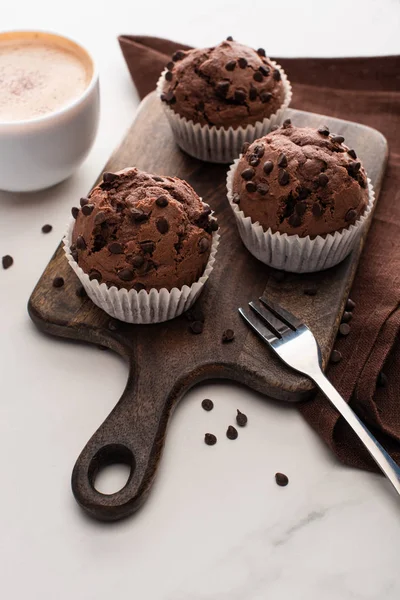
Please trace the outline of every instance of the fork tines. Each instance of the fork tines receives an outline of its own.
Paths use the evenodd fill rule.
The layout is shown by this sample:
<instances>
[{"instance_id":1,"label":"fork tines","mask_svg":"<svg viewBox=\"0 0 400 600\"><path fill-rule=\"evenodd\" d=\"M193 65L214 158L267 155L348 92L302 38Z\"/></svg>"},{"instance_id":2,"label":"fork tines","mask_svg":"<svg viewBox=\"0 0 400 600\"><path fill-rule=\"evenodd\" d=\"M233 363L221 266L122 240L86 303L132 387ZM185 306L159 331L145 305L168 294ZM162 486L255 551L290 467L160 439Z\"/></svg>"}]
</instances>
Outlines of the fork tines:
<instances>
[{"instance_id":1,"label":"fork tines","mask_svg":"<svg viewBox=\"0 0 400 600\"><path fill-rule=\"evenodd\" d=\"M264 297L259 298L261 305L252 301L248 303L252 312L248 314L241 308L239 308L239 313L258 335L270 344L291 332L295 331L300 327L301 323L296 317L284 309Z\"/></svg>"}]
</instances>

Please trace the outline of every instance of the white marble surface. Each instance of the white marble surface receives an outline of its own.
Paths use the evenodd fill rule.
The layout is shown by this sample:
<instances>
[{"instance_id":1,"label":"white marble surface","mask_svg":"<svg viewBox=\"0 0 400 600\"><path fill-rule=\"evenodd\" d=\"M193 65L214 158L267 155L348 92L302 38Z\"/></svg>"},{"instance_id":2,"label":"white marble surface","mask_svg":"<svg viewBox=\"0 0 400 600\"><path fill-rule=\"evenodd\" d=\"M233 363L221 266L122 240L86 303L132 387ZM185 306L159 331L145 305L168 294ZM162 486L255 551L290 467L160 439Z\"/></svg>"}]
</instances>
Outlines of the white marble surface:
<instances>
[{"instance_id":1,"label":"white marble surface","mask_svg":"<svg viewBox=\"0 0 400 600\"><path fill-rule=\"evenodd\" d=\"M1 483L0 506L0 594L3 599L64 600L96 600L136 598L146 600L398 600L400 593L398 566L400 531L400 504L383 478L340 466L291 406L277 404L233 384L202 385L189 393L174 415L156 484L146 506L132 518L114 525L103 525L83 517L70 493L70 473L81 448L115 403L124 388L127 370L122 360L108 352L39 335L26 314L26 300L62 234L70 205L88 188L131 122L138 101L117 45L116 34L133 32L164 35L194 44L211 44L228 35L267 49L271 55L363 55L400 53L400 3L396 0L271 2L264 0L248 2L205 0L195 7L190 2L79 1L59 3L48 0L4 0L0 28L36 28L56 30L86 42L99 62L102 85L102 121L96 144L82 169L71 180L45 193L23 196L0 194L0 255L13 254L16 265L0 274L0 374L1 380L0 429ZM238 407L249 415L249 425L235 442L228 441L223 434ZM273 478L278 469L290 475L290 486L278 489ZM220 438L216 447L206 447L201 440L206 429L215 432ZM199 408L202 398L211 397L217 406L211 414ZM104 476L102 489L112 491L116 479ZM47 221L55 226L51 235L41 235L40 228Z\"/></svg>"}]
</instances>

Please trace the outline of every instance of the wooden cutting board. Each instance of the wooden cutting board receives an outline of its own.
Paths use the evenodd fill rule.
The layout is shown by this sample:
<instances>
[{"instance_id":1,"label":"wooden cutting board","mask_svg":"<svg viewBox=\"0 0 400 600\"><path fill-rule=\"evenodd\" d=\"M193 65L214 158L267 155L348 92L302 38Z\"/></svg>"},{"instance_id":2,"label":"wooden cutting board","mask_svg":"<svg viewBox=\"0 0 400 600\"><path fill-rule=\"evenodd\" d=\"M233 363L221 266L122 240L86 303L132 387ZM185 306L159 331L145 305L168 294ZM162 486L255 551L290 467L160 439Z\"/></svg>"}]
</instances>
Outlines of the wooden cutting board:
<instances>
[{"instance_id":1,"label":"wooden cutting board","mask_svg":"<svg viewBox=\"0 0 400 600\"><path fill-rule=\"evenodd\" d=\"M72 476L72 489L78 503L93 517L103 520L115 520L130 515L144 502L151 487L161 455L169 419L175 405L194 384L207 379L225 378L237 381L274 398L291 401L305 400L313 391L311 383L282 366L268 349L246 326L236 310L264 293L303 319L315 334L321 347L324 367L328 361L365 238L361 240L360 245L343 263L328 271L309 275L287 274L282 281L274 271L252 257L242 244L225 193L226 166L202 163L181 152L174 142L169 126L154 92L144 99L133 124L121 145L113 154L104 170L113 171L132 166L157 174L176 176L187 180L216 213L220 224L221 239L215 267L198 303L206 316L202 335L191 334L185 315L172 321L155 325L128 325L111 319L87 298L81 299L75 293L79 283L59 246L29 299L29 314L40 330L50 334L104 345L130 358L130 373L126 388L115 408L89 441L76 462ZM289 115L296 126L317 126L325 124L333 131L344 135L347 145L355 148L373 183L378 198L387 159L387 142L378 131L362 125L291 109ZM94 489L96 473L107 464L127 463L132 468L126 486L117 493L105 496ZM235 340L227 345L221 342L222 332L228 328L235 330ZM54 288L51 282L56 275L65 278L64 288ZM319 288L316 296L305 296L304 290L315 284ZM71 207L78 199L71 198Z\"/></svg>"}]
</instances>

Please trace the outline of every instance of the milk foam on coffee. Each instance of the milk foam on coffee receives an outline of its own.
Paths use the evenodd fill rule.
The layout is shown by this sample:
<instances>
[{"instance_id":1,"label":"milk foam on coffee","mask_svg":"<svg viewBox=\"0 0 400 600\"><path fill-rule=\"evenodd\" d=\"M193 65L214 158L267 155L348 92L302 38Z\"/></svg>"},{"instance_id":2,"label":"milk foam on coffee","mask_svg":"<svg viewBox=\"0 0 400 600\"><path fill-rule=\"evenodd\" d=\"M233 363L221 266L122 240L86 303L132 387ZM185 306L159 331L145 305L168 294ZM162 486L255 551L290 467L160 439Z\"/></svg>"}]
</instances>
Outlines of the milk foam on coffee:
<instances>
[{"instance_id":1,"label":"milk foam on coffee","mask_svg":"<svg viewBox=\"0 0 400 600\"><path fill-rule=\"evenodd\" d=\"M34 37L11 37L4 39L0 39L0 121L8 122L33 119L58 110L72 102L82 94L88 86L92 74L88 56L75 52L72 47L68 48L56 43L54 39L43 34L38 34Z\"/></svg>"}]
</instances>

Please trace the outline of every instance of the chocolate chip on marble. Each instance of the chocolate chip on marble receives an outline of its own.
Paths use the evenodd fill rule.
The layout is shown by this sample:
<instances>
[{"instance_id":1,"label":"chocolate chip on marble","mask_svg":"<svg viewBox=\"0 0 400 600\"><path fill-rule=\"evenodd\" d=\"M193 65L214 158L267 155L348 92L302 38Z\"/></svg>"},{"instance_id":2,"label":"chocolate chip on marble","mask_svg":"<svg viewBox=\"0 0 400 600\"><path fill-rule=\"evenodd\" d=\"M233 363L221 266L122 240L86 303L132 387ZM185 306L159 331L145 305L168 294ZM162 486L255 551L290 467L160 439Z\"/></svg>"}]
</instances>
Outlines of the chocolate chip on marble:
<instances>
[{"instance_id":1,"label":"chocolate chip on marble","mask_svg":"<svg viewBox=\"0 0 400 600\"><path fill-rule=\"evenodd\" d=\"M165 73L165 77L166 81L172 81L173 77L173 73L171 71L167 70Z\"/></svg>"},{"instance_id":2,"label":"chocolate chip on marble","mask_svg":"<svg viewBox=\"0 0 400 600\"><path fill-rule=\"evenodd\" d=\"M90 216L92 213L94 209L94 204L85 204L82 208L82 214L85 216Z\"/></svg>"},{"instance_id":3,"label":"chocolate chip on marble","mask_svg":"<svg viewBox=\"0 0 400 600\"><path fill-rule=\"evenodd\" d=\"M350 155L348 156L352 157L353 159L357 159L357 157L356 153L354 149L351 149L346 152Z\"/></svg>"},{"instance_id":4,"label":"chocolate chip on marble","mask_svg":"<svg viewBox=\"0 0 400 600\"><path fill-rule=\"evenodd\" d=\"M53 287L58 288L63 287L64 283L64 279L62 277L58 276L54 278L52 283Z\"/></svg>"},{"instance_id":5,"label":"chocolate chip on marble","mask_svg":"<svg viewBox=\"0 0 400 600\"><path fill-rule=\"evenodd\" d=\"M270 72L269 68L263 65L259 66L259 70L263 76L268 76Z\"/></svg>"},{"instance_id":6,"label":"chocolate chip on marble","mask_svg":"<svg viewBox=\"0 0 400 600\"><path fill-rule=\"evenodd\" d=\"M254 182L250 181L246 183L246 189L249 193L253 193L256 192L257 188L256 184Z\"/></svg>"},{"instance_id":7,"label":"chocolate chip on marble","mask_svg":"<svg viewBox=\"0 0 400 600\"><path fill-rule=\"evenodd\" d=\"M209 249L210 245L208 238L203 237L205 238L201 238L198 243L198 246L200 253L204 253L205 252Z\"/></svg>"},{"instance_id":8,"label":"chocolate chip on marble","mask_svg":"<svg viewBox=\"0 0 400 600\"><path fill-rule=\"evenodd\" d=\"M251 180L254 176L255 175L255 171L253 168L249 167L245 169L244 169L241 174L241 177L247 181Z\"/></svg>"},{"instance_id":9,"label":"chocolate chip on marble","mask_svg":"<svg viewBox=\"0 0 400 600\"><path fill-rule=\"evenodd\" d=\"M155 243L152 241L144 241L146 242L141 242L140 245L144 253L148 254L154 252L155 248Z\"/></svg>"},{"instance_id":10,"label":"chocolate chip on marble","mask_svg":"<svg viewBox=\"0 0 400 600\"><path fill-rule=\"evenodd\" d=\"M173 61L169 61L171 62L168 62L166 66L168 70L173 70L174 66L175 66Z\"/></svg>"},{"instance_id":11,"label":"chocolate chip on marble","mask_svg":"<svg viewBox=\"0 0 400 600\"><path fill-rule=\"evenodd\" d=\"M279 472L275 474L275 480L278 486L283 487L287 486L289 482L289 480L287 476L284 474Z\"/></svg>"},{"instance_id":12,"label":"chocolate chip on marble","mask_svg":"<svg viewBox=\"0 0 400 600\"><path fill-rule=\"evenodd\" d=\"M141 290L145 290L145 286L144 284L140 282L136 282L133 286L133 288L136 292L140 292Z\"/></svg>"},{"instance_id":13,"label":"chocolate chip on marble","mask_svg":"<svg viewBox=\"0 0 400 600\"><path fill-rule=\"evenodd\" d=\"M261 57L266 57L266 54L265 49L261 48L258 48L257 50L257 54Z\"/></svg>"},{"instance_id":14,"label":"chocolate chip on marble","mask_svg":"<svg viewBox=\"0 0 400 600\"><path fill-rule=\"evenodd\" d=\"M268 183L261 183L257 185L257 193L263 196L269 193L269 187Z\"/></svg>"},{"instance_id":15,"label":"chocolate chip on marble","mask_svg":"<svg viewBox=\"0 0 400 600\"><path fill-rule=\"evenodd\" d=\"M295 206L295 211L298 215L303 216L307 209L307 203L303 201L299 201L301 202L297 202Z\"/></svg>"},{"instance_id":16,"label":"chocolate chip on marble","mask_svg":"<svg viewBox=\"0 0 400 600\"><path fill-rule=\"evenodd\" d=\"M378 376L377 381L377 387L387 387L388 383L388 379L386 375L383 371L381 371Z\"/></svg>"},{"instance_id":17,"label":"chocolate chip on marble","mask_svg":"<svg viewBox=\"0 0 400 600\"><path fill-rule=\"evenodd\" d=\"M243 69L247 67L248 63L246 59L241 57L240 59L239 57L238 63L239 67Z\"/></svg>"},{"instance_id":18,"label":"chocolate chip on marble","mask_svg":"<svg viewBox=\"0 0 400 600\"><path fill-rule=\"evenodd\" d=\"M113 254L122 254L124 251L123 245L119 243L114 241L109 244L108 247L109 252Z\"/></svg>"},{"instance_id":19,"label":"chocolate chip on marble","mask_svg":"<svg viewBox=\"0 0 400 600\"><path fill-rule=\"evenodd\" d=\"M46 234L51 232L53 228L52 225L48 224L46 224L42 226L41 231Z\"/></svg>"},{"instance_id":20,"label":"chocolate chip on marble","mask_svg":"<svg viewBox=\"0 0 400 600\"><path fill-rule=\"evenodd\" d=\"M72 207L71 209L71 213L74 219L76 219L78 217L80 210L78 207Z\"/></svg>"},{"instance_id":21,"label":"chocolate chip on marble","mask_svg":"<svg viewBox=\"0 0 400 600\"><path fill-rule=\"evenodd\" d=\"M203 322L199 321L192 321L189 327L192 333L197 334L201 334L203 331L203 326L204 328Z\"/></svg>"},{"instance_id":22,"label":"chocolate chip on marble","mask_svg":"<svg viewBox=\"0 0 400 600\"><path fill-rule=\"evenodd\" d=\"M135 207L132 207L130 211L130 216L133 222L142 222L147 220L148 219L148 215L143 209Z\"/></svg>"},{"instance_id":23,"label":"chocolate chip on marble","mask_svg":"<svg viewBox=\"0 0 400 600\"><path fill-rule=\"evenodd\" d=\"M356 303L351 299L349 297L346 303L346 310L352 312L356 307Z\"/></svg>"},{"instance_id":24,"label":"chocolate chip on marble","mask_svg":"<svg viewBox=\"0 0 400 600\"><path fill-rule=\"evenodd\" d=\"M235 337L235 334L233 330L231 329L227 329L223 332L222 337L222 342L224 343L228 343L233 341Z\"/></svg>"},{"instance_id":25,"label":"chocolate chip on marble","mask_svg":"<svg viewBox=\"0 0 400 600\"><path fill-rule=\"evenodd\" d=\"M288 118L283 121L282 128L285 129L291 126L292 125L291 120L292 119Z\"/></svg>"},{"instance_id":26,"label":"chocolate chip on marble","mask_svg":"<svg viewBox=\"0 0 400 600\"><path fill-rule=\"evenodd\" d=\"M343 136L337 135L335 135L331 137L331 140L336 143L341 144L344 142L345 138Z\"/></svg>"},{"instance_id":27,"label":"chocolate chip on marble","mask_svg":"<svg viewBox=\"0 0 400 600\"><path fill-rule=\"evenodd\" d=\"M201 404L202 408L208 412L212 410L214 406L214 404L211 399L204 399Z\"/></svg>"},{"instance_id":28,"label":"chocolate chip on marble","mask_svg":"<svg viewBox=\"0 0 400 600\"><path fill-rule=\"evenodd\" d=\"M227 64L226 62L225 69L228 71L233 71L235 69L236 65L236 60L230 60Z\"/></svg>"},{"instance_id":29,"label":"chocolate chip on marble","mask_svg":"<svg viewBox=\"0 0 400 600\"><path fill-rule=\"evenodd\" d=\"M253 79L258 82L262 82L263 80L263 76L261 72L260 71L256 71L253 75Z\"/></svg>"},{"instance_id":30,"label":"chocolate chip on marble","mask_svg":"<svg viewBox=\"0 0 400 600\"><path fill-rule=\"evenodd\" d=\"M283 168L287 167L288 163L288 161L286 155L283 153L282 152L278 158L277 163L279 167Z\"/></svg>"},{"instance_id":31,"label":"chocolate chip on marble","mask_svg":"<svg viewBox=\"0 0 400 600\"><path fill-rule=\"evenodd\" d=\"M335 349L333 349L331 354L330 357L330 362L336 364L340 362L342 358L342 356L341 352Z\"/></svg>"},{"instance_id":32,"label":"chocolate chip on marble","mask_svg":"<svg viewBox=\"0 0 400 600\"><path fill-rule=\"evenodd\" d=\"M263 92L260 96L260 98L262 103L267 103L271 100L272 96L272 94L268 92Z\"/></svg>"},{"instance_id":33,"label":"chocolate chip on marble","mask_svg":"<svg viewBox=\"0 0 400 600\"><path fill-rule=\"evenodd\" d=\"M233 37L231 36L229 36L225 39L228 41L232 42L233 41Z\"/></svg>"},{"instance_id":34,"label":"chocolate chip on marble","mask_svg":"<svg viewBox=\"0 0 400 600\"><path fill-rule=\"evenodd\" d=\"M100 282L101 282L102 278L102 277L101 273L97 270L96 269L92 269L89 273L89 279L92 280L96 280Z\"/></svg>"},{"instance_id":35,"label":"chocolate chip on marble","mask_svg":"<svg viewBox=\"0 0 400 600\"><path fill-rule=\"evenodd\" d=\"M232 202L235 204L239 204L240 202L240 195L238 193L234 193L232 198Z\"/></svg>"},{"instance_id":36,"label":"chocolate chip on marble","mask_svg":"<svg viewBox=\"0 0 400 600\"><path fill-rule=\"evenodd\" d=\"M346 323L350 322L353 316L351 311L345 311L342 316L341 322Z\"/></svg>"},{"instance_id":37,"label":"chocolate chip on marble","mask_svg":"<svg viewBox=\"0 0 400 600\"><path fill-rule=\"evenodd\" d=\"M273 169L273 165L272 161L269 160L264 163L263 168L264 173L268 175L269 174L271 173Z\"/></svg>"},{"instance_id":38,"label":"chocolate chip on marble","mask_svg":"<svg viewBox=\"0 0 400 600\"><path fill-rule=\"evenodd\" d=\"M245 142L242 147L242 154L245 154L249 148L250 144L249 142Z\"/></svg>"},{"instance_id":39,"label":"chocolate chip on marble","mask_svg":"<svg viewBox=\"0 0 400 600\"><path fill-rule=\"evenodd\" d=\"M288 219L288 223L294 228L296 228L300 226L301 224L301 217L297 213L293 213Z\"/></svg>"},{"instance_id":40,"label":"chocolate chip on marble","mask_svg":"<svg viewBox=\"0 0 400 600\"><path fill-rule=\"evenodd\" d=\"M104 172L103 175L103 182L106 183L112 183L119 179L119 175L111 172Z\"/></svg>"},{"instance_id":41,"label":"chocolate chip on marble","mask_svg":"<svg viewBox=\"0 0 400 600\"><path fill-rule=\"evenodd\" d=\"M318 289L316 285L311 285L303 290L303 293L308 296L316 296L318 291Z\"/></svg>"},{"instance_id":42,"label":"chocolate chip on marble","mask_svg":"<svg viewBox=\"0 0 400 600\"><path fill-rule=\"evenodd\" d=\"M224 81L220 81L216 86L216 93L221 96L224 97L226 96L229 90L230 84L231 83Z\"/></svg>"},{"instance_id":43,"label":"chocolate chip on marble","mask_svg":"<svg viewBox=\"0 0 400 600\"><path fill-rule=\"evenodd\" d=\"M135 275L133 269L129 267L127 267L118 271L118 277L123 281L128 282L133 280Z\"/></svg>"},{"instance_id":44,"label":"chocolate chip on marble","mask_svg":"<svg viewBox=\"0 0 400 600\"><path fill-rule=\"evenodd\" d=\"M85 288L81 285L79 285L75 292L76 296L82 298L86 297L87 295Z\"/></svg>"},{"instance_id":45,"label":"chocolate chip on marble","mask_svg":"<svg viewBox=\"0 0 400 600\"><path fill-rule=\"evenodd\" d=\"M357 214L356 210L352 209L348 210L345 216L345 221L349 222L355 220L357 216Z\"/></svg>"},{"instance_id":46,"label":"chocolate chip on marble","mask_svg":"<svg viewBox=\"0 0 400 600\"><path fill-rule=\"evenodd\" d=\"M340 335L345 336L346 336L350 333L351 329L350 325L347 323L341 323L339 327L339 331Z\"/></svg>"},{"instance_id":47,"label":"chocolate chip on marble","mask_svg":"<svg viewBox=\"0 0 400 600\"><path fill-rule=\"evenodd\" d=\"M278 69L274 69L273 73L273 77L276 81L280 81L281 79L281 74L279 70Z\"/></svg>"},{"instance_id":48,"label":"chocolate chip on marble","mask_svg":"<svg viewBox=\"0 0 400 600\"><path fill-rule=\"evenodd\" d=\"M156 223L157 230L162 234L166 234L169 230L169 224L167 220L163 217L162 217L158 219Z\"/></svg>"},{"instance_id":49,"label":"chocolate chip on marble","mask_svg":"<svg viewBox=\"0 0 400 600\"><path fill-rule=\"evenodd\" d=\"M210 433L206 433L204 439L206 445L212 446L216 444L217 443L217 439L215 435Z\"/></svg>"},{"instance_id":50,"label":"chocolate chip on marble","mask_svg":"<svg viewBox=\"0 0 400 600\"><path fill-rule=\"evenodd\" d=\"M244 103L246 99L246 92L243 90L235 90L234 95L234 100L239 103Z\"/></svg>"},{"instance_id":51,"label":"chocolate chip on marble","mask_svg":"<svg viewBox=\"0 0 400 600\"><path fill-rule=\"evenodd\" d=\"M172 59L175 62L182 60L185 56L185 52L181 50L178 50L173 54Z\"/></svg>"},{"instance_id":52,"label":"chocolate chip on marble","mask_svg":"<svg viewBox=\"0 0 400 600\"><path fill-rule=\"evenodd\" d=\"M105 212L103 211L99 211L96 215L94 219L94 223L95 225L99 225L103 224L106 220L107 216Z\"/></svg>"},{"instance_id":53,"label":"chocolate chip on marble","mask_svg":"<svg viewBox=\"0 0 400 600\"><path fill-rule=\"evenodd\" d=\"M329 136L330 132L328 127L326 126L321 126L318 130L319 133L324 136Z\"/></svg>"},{"instance_id":54,"label":"chocolate chip on marble","mask_svg":"<svg viewBox=\"0 0 400 600\"><path fill-rule=\"evenodd\" d=\"M312 214L316 217L320 217L322 214L322 209L321 205L317 202L315 202L312 207Z\"/></svg>"},{"instance_id":55,"label":"chocolate chip on marble","mask_svg":"<svg viewBox=\"0 0 400 600\"><path fill-rule=\"evenodd\" d=\"M156 199L156 203L158 207L164 208L169 204L167 196L163 195L161 195Z\"/></svg>"},{"instance_id":56,"label":"chocolate chip on marble","mask_svg":"<svg viewBox=\"0 0 400 600\"><path fill-rule=\"evenodd\" d=\"M317 183L319 187L325 187L329 181L329 180L328 176L324 173L320 173L317 178Z\"/></svg>"},{"instance_id":57,"label":"chocolate chip on marble","mask_svg":"<svg viewBox=\"0 0 400 600\"><path fill-rule=\"evenodd\" d=\"M229 426L226 432L226 435L228 439L233 440L237 439L238 435L238 432L236 428L232 426Z\"/></svg>"},{"instance_id":58,"label":"chocolate chip on marble","mask_svg":"<svg viewBox=\"0 0 400 600\"><path fill-rule=\"evenodd\" d=\"M84 197L80 198L80 206L82 207L88 204L89 203L89 199L87 197Z\"/></svg>"},{"instance_id":59,"label":"chocolate chip on marble","mask_svg":"<svg viewBox=\"0 0 400 600\"><path fill-rule=\"evenodd\" d=\"M284 169L280 169L278 173L278 181L281 186L284 186L288 184L290 179L289 172Z\"/></svg>"},{"instance_id":60,"label":"chocolate chip on marble","mask_svg":"<svg viewBox=\"0 0 400 600\"><path fill-rule=\"evenodd\" d=\"M79 235L76 240L76 247L80 250L85 250L87 247L86 243L82 235Z\"/></svg>"},{"instance_id":61,"label":"chocolate chip on marble","mask_svg":"<svg viewBox=\"0 0 400 600\"><path fill-rule=\"evenodd\" d=\"M247 416L239 410L237 408L237 413L236 420L237 424L241 427L243 427L247 424L248 420Z\"/></svg>"}]
</instances>

